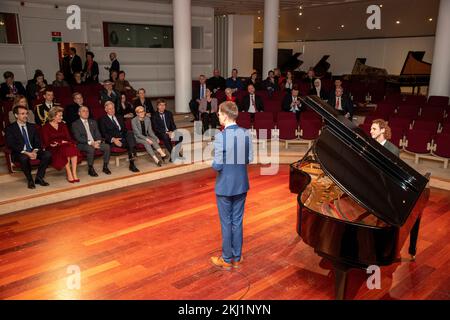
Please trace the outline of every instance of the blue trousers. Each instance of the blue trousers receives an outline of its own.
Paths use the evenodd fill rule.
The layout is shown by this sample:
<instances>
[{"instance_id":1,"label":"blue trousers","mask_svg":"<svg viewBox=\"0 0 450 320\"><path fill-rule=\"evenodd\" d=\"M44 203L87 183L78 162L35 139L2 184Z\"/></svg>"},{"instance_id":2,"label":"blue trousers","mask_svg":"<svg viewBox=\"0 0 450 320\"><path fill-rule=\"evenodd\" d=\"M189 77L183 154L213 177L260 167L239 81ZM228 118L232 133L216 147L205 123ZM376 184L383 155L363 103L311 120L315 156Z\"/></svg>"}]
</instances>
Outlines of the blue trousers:
<instances>
[{"instance_id":1,"label":"blue trousers","mask_svg":"<svg viewBox=\"0 0 450 320\"><path fill-rule=\"evenodd\" d=\"M243 234L243 218L245 202L247 193L233 196L224 196L216 195L219 214L221 224L222 242L222 256L224 260L229 263L233 258L236 262L240 260L242 252Z\"/></svg>"}]
</instances>

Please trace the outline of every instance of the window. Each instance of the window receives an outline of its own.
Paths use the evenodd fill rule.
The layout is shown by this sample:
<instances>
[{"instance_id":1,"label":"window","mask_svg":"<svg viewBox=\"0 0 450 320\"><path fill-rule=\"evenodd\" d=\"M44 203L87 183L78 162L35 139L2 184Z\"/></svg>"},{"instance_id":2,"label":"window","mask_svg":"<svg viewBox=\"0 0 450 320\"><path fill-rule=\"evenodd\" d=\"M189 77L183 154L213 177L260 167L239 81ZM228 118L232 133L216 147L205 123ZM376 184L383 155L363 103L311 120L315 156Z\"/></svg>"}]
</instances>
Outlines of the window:
<instances>
[{"instance_id":1,"label":"window","mask_svg":"<svg viewBox=\"0 0 450 320\"><path fill-rule=\"evenodd\" d=\"M123 47L146 48L173 48L173 26L150 25L103 22L104 40L104 47ZM192 27L192 47L195 49L201 49L203 46L203 27Z\"/></svg>"},{"instance_id":2,"label":"window","mask_svg":"<svg viewBox=\"0 0 450 320\"><path fill-rule=\"evenodd\" d=\"M6 13L1 13L0 11L0 43L14 44L18 44L19 42L19 37L17 20L17 16L16 14Z\"/></svg>"}]
</instances>

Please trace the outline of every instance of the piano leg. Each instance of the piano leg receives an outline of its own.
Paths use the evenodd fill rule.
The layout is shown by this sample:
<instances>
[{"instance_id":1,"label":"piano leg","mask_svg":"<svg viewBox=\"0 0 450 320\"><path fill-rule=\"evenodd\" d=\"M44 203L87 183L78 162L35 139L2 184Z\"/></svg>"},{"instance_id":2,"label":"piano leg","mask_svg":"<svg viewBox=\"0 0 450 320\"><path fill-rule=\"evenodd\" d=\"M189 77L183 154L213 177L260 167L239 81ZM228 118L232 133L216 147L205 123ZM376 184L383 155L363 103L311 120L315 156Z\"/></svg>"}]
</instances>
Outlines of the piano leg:
<instances>
[{"instance_id":1,"label":"piano leg","mask_svg":"<svg viewBox=\"0 0 450 320\"><path fill-rule=\"evenodd\" d=\"M415 261L416 251L416 247L419 229L420 223L420 217L418 217L413 227L410 232L410 240L409 251L408 251L411 256L411 260L414 261Z\"/></svg>"},{"instance_id":2,"label":"piano leg","mask_svg":"<svg viewBox=\"0 0 450 320\"><path fill-rule=\"evenodd\" d=\"M334 268L335 280L335 299L338 300L344 300L345 298L347 279L347 272L349 269L349 267L343 264L339 263L333 263Z\"/></svg>"}]
</instances>

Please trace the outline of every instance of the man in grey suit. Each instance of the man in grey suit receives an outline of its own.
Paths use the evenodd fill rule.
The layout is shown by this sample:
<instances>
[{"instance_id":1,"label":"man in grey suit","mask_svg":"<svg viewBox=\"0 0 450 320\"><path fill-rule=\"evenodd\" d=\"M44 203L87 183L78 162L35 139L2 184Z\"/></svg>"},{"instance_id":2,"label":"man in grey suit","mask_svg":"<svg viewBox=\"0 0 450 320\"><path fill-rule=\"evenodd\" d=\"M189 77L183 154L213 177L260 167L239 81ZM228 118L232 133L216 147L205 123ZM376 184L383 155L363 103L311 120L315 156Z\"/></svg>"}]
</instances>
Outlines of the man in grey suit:
<instances>
[{"instance_id":1,"label":"man in grey suit","mask_svg":"<svg viewBox=\"0 0 450 320\"><path fill-rule=\"evenodd\" d=\"M372 121L372 123L370 132L372 137L373 138L398 157L399 157L400 152L398 148L388 140L391 138L391 130L385 120L381 119L377 119Z\"/></svg>"},{"instance_id":2,"label":"man in grey suit","mask_svg":"<svg viewBox=\"0 0 450 320\"><path fill-rule=\"evenodd\" d=\"M108 167L110 156L110 147L108 144L104 143L96 121L92 119L89 119L89 109L85 106L81 106L79 109L79 114L80 118L73 123L71 128L73 136L77 142L78 149L87 154L88 170L88 174L94 177L98 176L93 166L95 151L100 149L103 153L103 159L104 163L103 168L103 173L110 175L111 173Z\"/></svg>"},{"instance_id":3,"label":"man in grey suit","mask_svg":"<svg viewBox=\"0 0 450 320\"><path fill-rule=\"evenodd\" d=\"M138 106L135 110L137 116L132 119L132 125L133 133L137 143L143 144L147 152L153 159L158 166L162 166L162 161L157 157L153 149L155 149L159 153L162 158L168 159L168 155L163 152L159 144L159 140L153 131L151 125L151 121L150 117L146 115L146 111L143 106Z\"/></svg>"}]
</instances>

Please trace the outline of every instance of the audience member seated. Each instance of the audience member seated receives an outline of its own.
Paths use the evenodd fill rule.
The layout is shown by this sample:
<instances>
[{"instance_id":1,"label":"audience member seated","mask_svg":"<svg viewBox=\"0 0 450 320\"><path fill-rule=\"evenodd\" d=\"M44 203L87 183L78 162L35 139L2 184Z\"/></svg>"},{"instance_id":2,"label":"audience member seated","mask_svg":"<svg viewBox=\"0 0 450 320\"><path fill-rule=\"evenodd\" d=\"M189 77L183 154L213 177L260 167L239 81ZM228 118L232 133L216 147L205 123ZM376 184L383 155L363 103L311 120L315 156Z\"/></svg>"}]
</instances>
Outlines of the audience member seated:
<instances>
[{"instance_id":1,"label":"audience member seated","mask_svg":"<svg viewBox=\"0 0 450 320\"><path fill-rule=\"evenodd\" d=\"M6 71L3 75L5 82L2 83L0 87L0 99L3 100L12 100L14 99L16 95L21 95L26 96L26 91L21 82L17 81L14 80L14 75L11 71Z\"/></svg>"},{"instance_id":2,"label":"audience member seated","mask_svg":"<svg viewBox=\"0 0 450 320\"><path fill-rule=\"evenodd\" d=\"M337 89L340 88L342 89L343 94L345 94L344 88L342 86L342 80L340 78L336 78L334 82L334 89L330 92L329 97L329 99L331 99L336 96L335 95Z\"/></svg>"},{"instance_id":3,"label":"audience member seated","mask_svg":"<svg viewBox=\"0 0 450 320\"><path fill-rule=\"evenodd\" d=\"M80 119L79 118L79 111L80 107L84 105L84 99L81 93L75 91L72 95L73 100L73 104L67 105L64 109L64 115L63 117L66 124L70 129L72 125L76 120Z\"/></svg>"},{"instance_id":4,"label":"audience member seated","mask_svg":"<svg viewBox=\"0 0 450 320\"><path fill-rule=\"evenodd\" d=\"M87 83L98 83L99 81L98 77L99 75L99 68L97 62L93 60L95 56L93 52L89 51L87 52L86 53L86 59L85 64L83 70L83 74L84 82Z\"/></svg>"},{"instance_id":5,"label":"audience member seated","mask_svg":"<svg viewBox=\"0 0 450 320\"><path fill-rule=\"evenodd\" d=\"M46 170L51 161L51 153L42 149L41 143L38 132L34 124L28 123L28 108L18 105L14 107L13 112L17 121L5 128L6 144L11 151L11 157L13 162L19 162L22 170L28 182L28 188L34 189L36 183L42 186L46 186L50 185L44 180ZM31 161L36 159L40 161L35 180L33 180L31 172Z\"/></svg>"},{"instance_id":6,"label":"audience member seated","mask_svg":"<svg viewBox=\"0 0 450 320\"><path fill-rule=\"evenodd\" d=\"M206 96L202 99L201 99L199 108L200 118L202 122L203 126L203 133L209 129L209 125L213 129L217 128L219 122L217 113L218 109L218 103L217 99L212 97L212 93L210 89L206 89Z\"/></svg>"},{"instance_id":7,"label":"audience member seated","mask_svg":"<svg viewBox=\"0 0 450 320\"><path fill-rule=\"evenodd\" d=\"M313 69L314 68L310 68L307 73L303 80L303 82L308 84L309 91L310 90L314 88L314 86L315 74L315 73Z\"/></svg>"},{"instance_id":8,"label":"audience member seated","mask_svg":"<svg viewBox=\"0 0 450 320\"><path fill-rule=\"evenodd\" d=\"M114 85L116 81L117 81L118 77L118 71L114 70L113 69L110 73L109 81L111 81Z\"/></svg>"},{"instance_id":9,"label":"audience member seated","mask_svg":"<svg viewBox=\"0 0 450 320\"><path fill-rule=\"evenodd\" d=\"M262 84L258 77L258 74L255 70L251 75L249 79L247 80L246 84L246 88L247 90L249 85L253 85L256 91L257 90L261 90L263 89Z\"/></svg>"},{"instance_id":10,"label":"audience member seated","mask_svg":"<svg viewBox=\"0 0 450 320\"><path fill-rule=\"evenodd\" d=\"M174 131L177 129L174 120L173 115L170 111L166 110L166 101L163 99L158 99L156 103L157 105L157 110L155 114L151 117L152 123L152 127L157 137L161 140L171 156L171 161L175 160L172 154L173 147L171 142L175 140L175 135ZM182 137L178 137L180 138L176 142L177 145L182 141ZM181 157L181 152L179 154Z\"/></svg>"},{"instance_id":11,"label":"audience member seated","mask_svg":"<svg viewBox=\"0 0 450 320\"><path fill-rule=\"evenodd\" d=\"M96 121L89 118L89 109L85 106L80 106L79 111L79 119L73 122L71 129L73 136L76 140L78 149L86 154L88 166L88 174L93 177L97 177L98 175L93 166L94 163L95 151L100 150L103 154L103 172L108 175L112 174L108 167L110 159L110 145L104 142L100 132Z\"/></svg>"},{"instance_id":12,"label":"audience member seated","mask_svg":"<svg viewBox=\"0 0 450 320\"><path fill-rule=\"evenodd\" d=\"M292 89L291 94L287 94L284 98L282 102L282 107L283 111L288 112L292 112L296 114L297 121L298 119L299 121L300 113L302 110L302 106L301 102L299 98L299 90L298 85L294 85Z\"/></svg>"},{"instance_id":13,"label":"audience member seated","mask_svg":"<svg viewBox=\"0 0 450 320\"><path fill-rule=\"evenodd\" d=\"M21 95L16 95L14 99L13 109L16 105L17 106L25 107L28 111L28 123L36 124L35 123L35 116L32 110L29 109L27 100L25 96ZM8 112L8 119L10 124L14 123L16 120L16 118L12 110Z\"/></svg>"},{"instance_id":14,"label":"audience member seated","mask_svg":"<svg viewBox=\"0 0 450 320\"><path fill-rule=\"evenodd\" d=\"M283 77L280 69L278 68L276 68L272 71L274 71L274 78L276 83L279 89L282 85L285 79L285 77Z\"/></svg>"},{"instance_id":15,"label":"audience member seated","mask_svg":"<svg viewBox=\"0 0 450 320\"><path fill-rule=\"evenodd\" d=\"M386 121L382 119L375 119L372 123L370 131L370 133L373 139L374 139L382 145L387 149L398 157L399 157L400 153L399 149L393 144L389 141L391 138L391 130Z\"/></svg>"},{"instance_id":16,"label":"audience member seated","mask_svg":"<svg viewBox=\"0 0 450 320\"><path fill-rule=\"evenodd\" d=\"M70 49L70 66L72 75L73 75L78 72L81 74L82 70L83 70L82 65L82 60L80 56L78 54L77 56L76 48L72 47Z\"/></svg>"},{"instance_id":17,"label":"audience member seated","mask_svg":"<svg viewBox=\"0 0 450 320\"><path fill-rule=\"evenodd\" d=\"M253 119L256 112L263 112L264 110L264 106L263 101L261 97L255 94L255 88L251 83L248 87L248 95L244 96L242 100L240 111L243 112L249 112L252 116Z\"/></svg>"},{"instance_id":18,"label":"audience member seated","mask_svg":"<svg viewBox=\"0 0 450 320\"><path fill-rule=\"evenodd\" d=\"M37 100L41 99L47 87L47 82L44 77L44 75L41 70L37 69L35 72L33 79L28 80L26 88L27 96L28 101L32 104Z\"/></svg>"},{"instance_id":19,"label":"audience member seated","mask_svg":"<svg viewBox=\"0 0 450 320\"><path fill-rule=\"evenodd\" d=\"M111 81L107 80L103 83L104 89L101 90L100 94L101 104L104 105L107 101L111 101L118 109L118 107L120 103L120 93L113 89L113 84Z\"/></svg>"},{"instance_id":20,"label":"audience member seated","mask_svg":"<svg viewBox=\"0 0 450 320\"><path fill-rule=\"evenodd\" d=\"M120 64L118 60L117 59L117 55L115 52L111 52L109 55L110 60L111 62L111 66L109 67L105 67L105 69L109 71L110 75L111 75L112 72L115 71L118 73L120 70Z\"/></svg>"},{"instance_id":21,"label":"audience member seated","mask_svg":"<svg viewBox=\"0 0 450 320\"><path fill-rule=\"evenodd\" d=\"M319 97L323 100L328 100L328 96L324 89L322 87L321 80L317 78L317 79L314 80L314 88L311 89L309 93L311 95L315 95Z\"/></svg>"},{"instance_id":22,"label":"audience member seated","mask_svg":"<svg viewBox=\"0 0 450 320\"><path fill-rule=\"evenodd\" d=\"M116 116L116 107L113 102L109 101L105 101L105 107L106 115L99 120L100 128L102 135L105 139L106 144L107 142L112 147L116 147L125 149L128 151L129 165L129 170L133 172L140 172L137 168L134 163L135 148L136 142L134 137L133 132L127 130L123 117L119 115Z\"/></svg>"},{"instance_id":23,"label":"audience member seated","mask_svg":"<svg viewBox=\"0 0 450 320\"><path fill-rule=\"evenodd\" d=\"M120 97L121 101L119 105L118 111L118 115L120 115L124 117L126 119L130 119L134 117L134 107L131 103L127 101L127 97L125 93L122 93Z\"/></svg>"},{"instance_id":24,"label":"audience member seated","mask_svg":"<svg viewBox=\"0 0 450 320\"><path fill-rule=\"evenodd\" d=\"M226 87L232 89L233 93L239 90L243 90L244 89L242 81L238 77L238 71L237 69L233 69L232 72L232 76L226 80Z\"/></svg>"},{"instance_id":25,"label":"audience member seated","mask_svg":"<svg viewBox=\"0 0 450 320\"><path fill-rule=\"evenodd\" d=\"M189 103L189 107L192 114L194 118L191 122L200 120L199 119L199 105L201 100L205 97L206 93L207 86L206 83L206 78L204 75L200 75L199 78L199 84L197 85L193 85L192 88L192 99Z\"/></svg>"},{"instance_id":26,"label":"audience member seated","mask_svg":"<svg viewBox=\"0 0 450 320\"><path fill-rule=\"evenodd\" d=\"M136 91L125 78L126 76L125 72L124 71L120 71L118 75L118 79L115 81L114 85L114 89L119 92L123 92L131 96L136 96Z\"/></svg>"},{"instance_id":27,"label":"audience member seated","mask_svg":"<svg viewBox=\"0 0 450 320\"><path fill-rule=\"evenodd\" d=\"M236 103L237 104L238 104L236 96L233 95L233 90L230 88L226 88L225 91L225 101L231 101Z\"/></svg>"},{"instance_id":28,"label":"audience member seated","mask_svg":"<svg viewBox=\"0 0 450 320\"><path fill-rule=\"evenodd\" d=\"M282 85L282 89L284 89L287 94L290 94L292 90L292 88L295 82L294 81L293 74L291 71L287 71L286 76L286 77L283 81Z\"/></svg>"},{"instance_id":29,"label":"audience member seated","mask_svg":"<svg viewBox=\"0 0 450 320\"><path fill-rule=\"evenodd\" d=\"M158 166L162 166L162 160L158 158L154 151L154 148L162 158L168 158L169 154L166 155L161 148L159 144L159 141L152 129L151 118L147 116L145 110L143 106L139 106L135 109L137 116L132 119L132 127L135 139L137 143L143 144L147 152Z\"/></svg>"},{"instance_id":30,"label":"audience member seated","mask_svg":"<svg viewBox=\"0 0 450 320\"><path fill-rule=\"evenodd\" d=\"M78 160L81 155L78 150L75 143L72 138L67 127L63 121L63 108L57 107L50 108L48 115L48 122L43 126L42 131L43 147L51 153L52 160L51 165L58 171L65 168L68 182L71 183L79 182L77 174L77 168Z\"/></svg>"},{"instance_id":31,"label":"audience member seated","mask_svg":"<svg viewBox=\"0 0 450 320\"><path fill-rule=\"evenodd\" d=\"M55 87L69 87L69 83L64 79L64 75L63 72L59 71L57 71L55 77L56 79L53 81L52 86Z\"/></svg>"},{"instance_id":32,"label":"audience member seated","mask_svg":"<svg viewBox=\"0 0 450 320\"><path fill-rule=\"evenodd\" d=\"M44 97L44 101L42 104L38 104L36 107L35 111L36 119L36 124L43 126L48 122L48 118L49 110L53 108L54 107L60 107L59 103L55 103L54 100L54 94L52 90L53 89L48 88L45 90Z\"/></svg>"},{"instance_id":33,"label":"audience member seated","mask_svg":"<svg viewBox=\"0 0 450 320\"><path fill-rule=\"evenodd\" d=\"M328 104L330 105L350 120L352 120L353 116L353 104L349 98L347 96L343 95L343 88L341 87L337 87L334 95L329 98Z\"/></svg>"},{"instance_id":34,"label":"audience member seated","mask_svg":"<svg viewBox=\"0 0 450 320\"><path fill-rule=\"evenodd\" d=\"M146 93L146 91L143 87L138 90L137 97L133 100L134 109L139 106L143 106L145 108L146 114L146 115L150 116L156 113L155 112L155 111L150 98L145 97Z\"/></svg>"},{"instance_id":35,"label":"audience member seated","mask_svg":"<svg viewBox=\"0 0 450 320\"><path fill-rule=\"evenodd\" d=\"M276 91L279 89L277 81L275 78L275 75L273 71L271 69L268 73L268 77L266 79L263 83L263 85L264 89L268 91L269 96L270 98L273 94L275 90Z\"/></svg>"},{"instance_id":36,"label":"audience member seated","mask_svg":"<svg viewBox=\"0 0 450 320\"><path fill-rule=\"evenodd\" d=\"M76 72L73 74L72 87L74 90L76 86L79 86L84 84L82 77L81 72Z\"/></svg>"},{"instance_id":37,"label":"audience member seated","mask_svg":"<svg viewBox=\"0 0 450 320\"><path fill-rule=\"evenodd\" d=\"M214 69L213 74L213 76L207 80L207 85L213 92L214 93L218 91L219 90L224 90L226 87L226 80L220 75L220 71L218 69Z\"/></svg>"}]
</instances>

